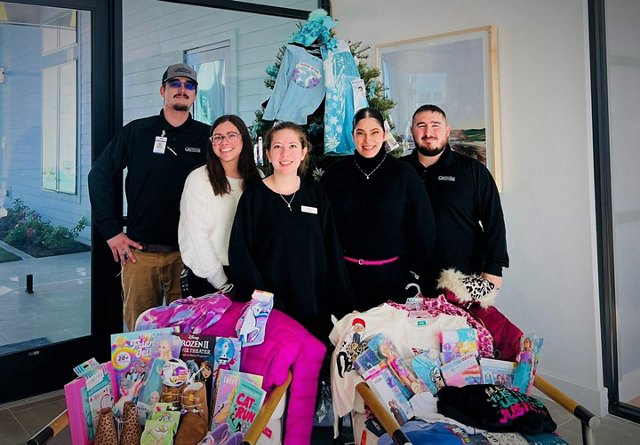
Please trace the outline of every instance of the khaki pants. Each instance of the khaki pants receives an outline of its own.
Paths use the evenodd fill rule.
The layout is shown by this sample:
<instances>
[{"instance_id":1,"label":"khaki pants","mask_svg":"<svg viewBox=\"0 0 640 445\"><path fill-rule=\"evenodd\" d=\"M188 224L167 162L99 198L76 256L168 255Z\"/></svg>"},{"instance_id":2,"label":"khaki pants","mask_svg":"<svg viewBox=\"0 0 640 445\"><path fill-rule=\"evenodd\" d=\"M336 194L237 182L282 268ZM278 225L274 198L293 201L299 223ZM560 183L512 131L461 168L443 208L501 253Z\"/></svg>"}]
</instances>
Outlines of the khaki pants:
<instances>
[{"instance_id":1,"label":"khaki pants","mask_svg":"<svg viewBox=\"0 0 640 445\"><path fill-rule=\"evenodd\" d=\"M180 281L180 275L184 266L179 251L164 253L147 253L135 250L135 254L137 259L136 263L129 261L122 268L123 308L123 316L128 330L132 332L135 328L135 323L139 315L148 309L162 305L164 297L167 304L182 297Z\"/></svg>"}]
</instances>

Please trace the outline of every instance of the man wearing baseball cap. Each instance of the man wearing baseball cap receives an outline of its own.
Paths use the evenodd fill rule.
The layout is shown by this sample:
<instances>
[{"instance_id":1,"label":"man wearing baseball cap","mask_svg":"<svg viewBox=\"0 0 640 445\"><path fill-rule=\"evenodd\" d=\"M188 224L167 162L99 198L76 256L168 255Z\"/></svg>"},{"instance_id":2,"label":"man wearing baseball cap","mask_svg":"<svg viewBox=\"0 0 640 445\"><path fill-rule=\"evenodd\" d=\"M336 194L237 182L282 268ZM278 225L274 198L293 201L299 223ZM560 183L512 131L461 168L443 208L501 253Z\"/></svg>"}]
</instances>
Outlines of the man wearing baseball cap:
<instances>
[{"instance_id":1,"label":"man wearing baseball cap","mask_svg":"<svg viewBox=\"0 0 640 445\"><path fill-rule=\"evenodd\" d=\"M181 297L180 274L184 267L180 256L177 237L180 199L186 177L195 168L205 163L209 132L209 125L193 120L190 111L197 93L197 73L188 65L181 63L169 66L163 74L159 91L164 103L159 114L135 120L124 126L116 135L94 163L88 177L89 192L95 224L111 249L114 261L122 263L123 313L128 330L133 330L138 315L148 309L162 304L164 298L167 304ZM125 188L127 211L126 231L124 231L122 210L117 206L118 187L114 186L125 167L127 170Z\"/></svg>"}]
</instances>

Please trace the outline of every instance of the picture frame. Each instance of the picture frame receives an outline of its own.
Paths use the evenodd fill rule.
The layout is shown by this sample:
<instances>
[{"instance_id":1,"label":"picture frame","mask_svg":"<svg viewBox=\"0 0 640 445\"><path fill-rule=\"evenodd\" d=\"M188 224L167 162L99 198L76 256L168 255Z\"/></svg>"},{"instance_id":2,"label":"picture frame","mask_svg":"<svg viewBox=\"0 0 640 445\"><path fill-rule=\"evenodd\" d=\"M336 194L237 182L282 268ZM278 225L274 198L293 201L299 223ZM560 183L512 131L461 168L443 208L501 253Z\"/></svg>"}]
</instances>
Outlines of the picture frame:
<instances>
[{"instance_id":1,"label":"picture frame","mask_svg":"<svg viewBox=\"0 0 640 445\"><path fill-rule=\"evenodd\" d=\"M450 141L452 148L480 160L491 172L500 191L502 188L500 145L499 81L497 42L497 28L493 25L376 45L377 66L388 97L396 101L396 105L390 112L395 134L407 152L414 148L410 131L412 115L419 106L432 103L442 108L447 115L447 122L451 128Z\"/></svg>"}]
</instances>

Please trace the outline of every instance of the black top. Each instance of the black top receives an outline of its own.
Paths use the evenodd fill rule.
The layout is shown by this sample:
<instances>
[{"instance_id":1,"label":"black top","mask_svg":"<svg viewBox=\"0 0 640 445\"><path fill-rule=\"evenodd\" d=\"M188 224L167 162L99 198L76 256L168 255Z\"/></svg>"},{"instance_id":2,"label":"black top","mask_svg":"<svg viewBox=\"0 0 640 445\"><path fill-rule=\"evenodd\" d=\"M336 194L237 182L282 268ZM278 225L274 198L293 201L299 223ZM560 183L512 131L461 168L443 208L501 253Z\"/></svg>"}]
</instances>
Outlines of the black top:
<instances>
[{"instance_id":1,"label":"black top","mask_svg":"<svg viewBox=\"0 0 640 445\"><path fill-rule=\"evenodd\" d=\"M178 127L169 125L162 110L159 115L135 120L124 126L116 135L93 165L88 177L88 183L94 219L98 229L107 240L122 231L122 209L116 207L117 175L127 167L125 187L127 202L127 235L134 241L178 246L179 203L186 177L193 169L205 163L209 131L209 125L193 120L190 115L185 123ZM155 138L163 135L167 137L166 147L163 153L154 153Z\"/></svg>"},{"instance_id":2,"label":"black top","mask_svg":"<svg viewBox=\"0 0 640 445\"><path fill-rule=\"evenodd\" d=\"M274 293L275 307L289 314L319 337L326 338L330 329L330 314L341 317L353 309L347 274L334 224L332 208L326 195L320 184L302 179L299 190L293 195L282 196L268 188L262 181L253 184L245 190L239 201L232 229L229 248L229 263L235 279L236 293L239 299L248 300L256 288ZM291 203L291 212L284 200Z\"/></svg>"},{"instance_id":3,"label":"black top","mask_svg":"<svg viewBox=\"0 0 640 445\"><path fill-rule=\"evenodd\" d=\"M466 274L486 272L495 275L502 276L502 267L508 267L509 261L507 249L505 224L498 189L488 169L479 161L458 153L447 147L435 164L426 169L419 161L417 151L404 158L419 174L431 199L431 203L436 221L438 235L429 268L427 287L435 288L435 283L442 269L453 267Z\"/></svg>"},{"instance_id":4,"label":"black top","mask_svg":"<svg viewBox=\"0 0 640 445\"><path fill-rule=\"evenodd\" d=\"M358 153L334 163L325 173L322 180L334 209L336 224L345 256L365 260L383 260L400 257L398 262L402 264L403 276L396 276L395 280L404 285L412 281L409 270L420 275L424 272L435 241L435 224L428 196L414 171L405 163L381 150L374 158L364 158ZM359 266L362 270L366 269L373 274L365 279L373 285L372 281L379 280L382 286L388 278L383 275L383 266ZM368 299L370 307L388 299L401 300L405 295L377 295ZM368 309L362 300L366 297L356 287L355 280L351 281L361 309ZM395 267L393 273L397 274L399 269ZM350 272L357 270L350 266Z\"/></svg>"}]
</instances>

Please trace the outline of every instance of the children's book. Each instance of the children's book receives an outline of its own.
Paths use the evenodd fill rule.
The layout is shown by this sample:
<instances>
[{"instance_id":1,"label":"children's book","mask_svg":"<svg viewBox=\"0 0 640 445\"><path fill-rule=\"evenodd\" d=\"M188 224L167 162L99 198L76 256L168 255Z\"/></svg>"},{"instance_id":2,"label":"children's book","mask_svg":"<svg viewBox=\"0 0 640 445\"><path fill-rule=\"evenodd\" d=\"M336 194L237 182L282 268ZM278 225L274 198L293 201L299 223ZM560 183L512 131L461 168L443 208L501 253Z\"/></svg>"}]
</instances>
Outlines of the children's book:
<instances>
[{"instance_id":1,"label":"children's book","mask_svg":"<svg viewBox=\"0 0 640 445\"><path fill-rule=\"evenodd\" d=\"M437 351L430 353L429 351L425 351L416 356L410 364L418 378L420 378L426 385L430 392L434 395L445 385L440 368L441 364Z\"/></svg>"},{"instance_id":2,"label":"children's book","mask_svg":"<svg viewBox=\"0 0 640 445\"><path fill-rule=\"evenodd\" d=\"M195 381L201 381L205 384L209 413L211 413L211 400L213 391L214 351L217 337L203 334L187 333L180 333L176 335L181 339L182 347L180 353L180 357L186 364L190 371L191 375L195 375Z\"/></svg>"},{"instance_id":3,"label":"children's book","mask_svg":"<svg viewBox=\"0 0 640 445\"><path fill-rule=\"evenodd\" d=\"M226 337L218 337L216 340L213 361L213 369L214 373L218 369L224 369L238 371L240 370L240 363L242 342L238 338Z\"/></svg>"},{"instance_id":4,"label":"children's book","mask_svg":"<svg viewBox=\"0 0 640 445\"><path fill-rule=\"evenodd\" d=\"M135 401L142 385L148 363L153 358L152 351L155 337L171 335L178 328L174 327L170 327L144 331L138 331L115 334L111 334L111 359L116 377L116 385L119 401L122 400L122 404L127 401Z\"/></svg>"},{"instance_id":5,"label":"children's book","mask_svg":"<svg viewBox=\"0 0 640 445\"><path fill-rule=\"evenodd\" d=\"M460 387L472 384L480 384L482 380L480 365L474 352L470 352L448 363L444 364L441 368L442 375L447 386L455 386Z\"/></svg>"},{"instance_id":6,"label":"children's book","mask_svg":"<svg viewBox=\"0 0 640 445\"><path fill-rule=\"evenodd\" d=\"M241 379L231 404L229 416L227 422L232 432L239 432L246 434L249 428L254 421L263 402L266 396L266 391L245 379Z\"/></svg>"},{"instance_id":7,"label":"children's book","mask_svg":"<svg viewBox=\"0 0 640 445\"><path fill-rule=\"evenodd\" d=\"M467 328L452 329L442 330L439 335L440 337L442 363L446 364L468 353L472 352L477 356L479 356L477 330L469 327Z\"/></svg>"},{"instance_id":8,"label":"children's book","mask_svg":"<svg viewBox=\"0 0 640 445\"><path fill-rule=\"evenodd\" d=\"M98 413L103 408L112 407L117 396L115 390L116 384L114 368L110 361L95 368L84 369L84 374L78 377L64 386L65 398L68 410L69 425L73 445L85 445L92 444L95 436L95 429L97 425Z\"/></svg>"},{"instance_id":9,"label":"children's book","mask_svg":"<svg viewBox=\"0 0 640 445\"><path fill-rule=\"evenodd\" d=\"M513 380L516 364L515 362L485 358L480 358L480 364L482 375L482 384L492 384L510 389L513 387Z\"/></svg>"},{"instance_id":10,"label":"children's book","mask_svg":"<svg viewBox=\"0 0 640 445\"><path fill-rule=\"evenodd\" d=\"M226 422L230 414L230 410L233 399L241 380L246 380L261 388L263 376L237 371L219 369L216 373L216 381L215 386L212 418L211 429L218 425Z\"/></svg>"}]
</instances>

